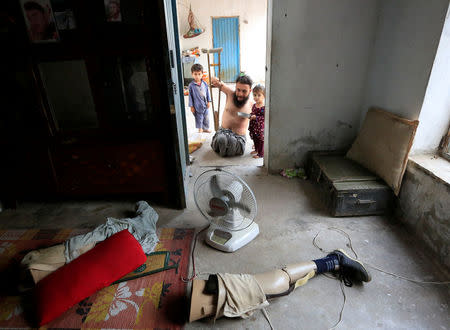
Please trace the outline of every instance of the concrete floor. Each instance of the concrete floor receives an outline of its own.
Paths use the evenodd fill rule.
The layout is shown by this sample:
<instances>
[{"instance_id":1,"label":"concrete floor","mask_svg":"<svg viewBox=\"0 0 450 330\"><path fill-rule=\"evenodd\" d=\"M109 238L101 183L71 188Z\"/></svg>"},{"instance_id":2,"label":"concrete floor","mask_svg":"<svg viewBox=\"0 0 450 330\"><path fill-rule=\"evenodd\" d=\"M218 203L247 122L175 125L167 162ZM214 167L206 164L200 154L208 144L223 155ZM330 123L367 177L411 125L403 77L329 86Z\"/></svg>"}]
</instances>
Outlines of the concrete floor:
<instances>
[{"instance_id":1,"label":"concrete floor","mask_svg":"<svg viewBox=\"0 0 450 330\"><path fill-rule=\"evenodd\" d=\"M377 216L346 218L331 218L324 210L317 187L309 181L291 180L275 175L267 175L263 169L255 167L229 167L230 171L241 176L254 191L259 207L257 218L261 233L252 243L232 254L223 253L206 246L201 235L196 248L196 266L201 278L206 278L207 273L223 272L236 273L255 273L264 272L287 264L322 257L323 253L312 245L312 239L320 231L318 243L325 249L346 248L347 241L345 237L326 228L337 227L346 231L351 237L353 245L361 260L389 271L416 279L427 280L448 280L448 273L433 261L433 256L400 225L387 217ZM448 285L436 285L414 284L371 269L373 279L370 283L345 289L347 300L340 329L447 329L450 324L448 305L450 296ZM22 203L17 210L7 210L0 213L0 228L45 228L90 227L104 222L107 216L118 217L129 216L135 201L102 200L98 201L71 201L55 203ZM328 329L337 322L343 299L338 281L320 276L287 296L271 301L267 310L275 329ZM193 177L189 178L188 206L186 210L174 210L154 206L160 216L158 227L204 227L207 223L196 209L192 196L192 187L196 177L204 168L191 167ZM214 323L208 320L188 324L185 328L264 329L270 328L262 313L258 311L247 319L219 319Z\"/></svg>"}]
</instances>

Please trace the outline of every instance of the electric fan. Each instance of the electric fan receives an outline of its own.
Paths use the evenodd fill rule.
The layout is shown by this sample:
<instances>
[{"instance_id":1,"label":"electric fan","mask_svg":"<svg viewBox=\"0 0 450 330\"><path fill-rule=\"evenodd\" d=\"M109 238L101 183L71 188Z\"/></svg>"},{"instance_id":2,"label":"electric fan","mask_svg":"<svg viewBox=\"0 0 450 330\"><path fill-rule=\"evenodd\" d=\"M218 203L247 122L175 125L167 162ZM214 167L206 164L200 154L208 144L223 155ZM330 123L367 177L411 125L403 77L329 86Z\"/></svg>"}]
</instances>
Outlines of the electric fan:
<instances>
[{"instance_id":1,"label":"electric fan","mask_svg":"<svg viewBox=\"0 0 450 330\"><path fill-rule=\"evenodd\" d=\"M254 239L259 233L259 226L252 220L255 218L257 210L257 204L253 193L247 184L241 179L233 174L221 169L214 169L203 172L197 179L194 185L194 197L196 205L202 214L210 223L206 236L206 242L211 246L222 251L229 252L234 252Z\"/></svg>"}]
</instances>

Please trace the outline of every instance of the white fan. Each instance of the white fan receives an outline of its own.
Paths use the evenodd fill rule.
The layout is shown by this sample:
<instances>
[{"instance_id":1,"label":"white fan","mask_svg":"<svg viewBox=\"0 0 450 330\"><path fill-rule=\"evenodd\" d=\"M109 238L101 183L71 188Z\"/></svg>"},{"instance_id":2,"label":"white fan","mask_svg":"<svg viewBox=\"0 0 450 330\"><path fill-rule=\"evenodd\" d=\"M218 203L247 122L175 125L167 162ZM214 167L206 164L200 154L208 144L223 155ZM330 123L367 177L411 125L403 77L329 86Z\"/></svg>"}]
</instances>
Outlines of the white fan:
<instances>
[{"instance_id":1,"label":"white fan","mask_svg":"<svg viewBox=\"0 0 450 330\"><path fill-rule=\"evenodd\" d=\"M234 252L254 239L259 233L259 226L253 221L256 215L257 209L257 204L253 193L249 187L242 179L231 173L221 169L213 169L202 173L197 179L194 185L194 197L197 207L206 219L211 223L206 235L206 242L213 247L226 252Z\"/></svg>"}]
</instances>

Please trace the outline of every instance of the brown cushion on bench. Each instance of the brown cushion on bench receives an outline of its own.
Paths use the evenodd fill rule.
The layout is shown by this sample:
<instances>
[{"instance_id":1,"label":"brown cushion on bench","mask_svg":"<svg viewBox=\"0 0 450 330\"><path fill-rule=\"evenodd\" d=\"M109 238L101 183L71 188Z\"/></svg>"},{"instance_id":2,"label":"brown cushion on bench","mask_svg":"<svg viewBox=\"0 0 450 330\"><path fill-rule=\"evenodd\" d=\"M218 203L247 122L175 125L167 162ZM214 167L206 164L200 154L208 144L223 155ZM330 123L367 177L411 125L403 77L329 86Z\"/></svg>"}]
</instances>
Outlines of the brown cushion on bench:
<instances>
[{"instance_id":1,"label":"brown cushion on bench","mask_svg":"<svg viewBox=\"0 0 450 330\"><path fill-rule=\"evenodd\" d=\"M350 150L347 152L347 157L360 164L380 176L393 190L397 196L400 189L402 178L406 168L408 157L419 121L417 120L410 120L396 116L384 110L376 108L371 108L367 113L360 131Z\"/></svg>"}]
</instances>

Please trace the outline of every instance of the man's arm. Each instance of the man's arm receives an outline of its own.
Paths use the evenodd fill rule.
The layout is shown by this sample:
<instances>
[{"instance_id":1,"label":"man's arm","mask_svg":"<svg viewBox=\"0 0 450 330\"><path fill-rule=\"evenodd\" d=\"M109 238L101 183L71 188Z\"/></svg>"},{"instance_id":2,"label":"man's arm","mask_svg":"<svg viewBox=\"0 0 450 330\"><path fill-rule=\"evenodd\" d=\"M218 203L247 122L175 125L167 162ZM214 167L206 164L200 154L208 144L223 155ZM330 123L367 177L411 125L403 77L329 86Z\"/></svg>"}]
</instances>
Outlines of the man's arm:
<instances>
[{"instance_id":1,"label":"man's arm","mask_svg":"<svg viewBox=\"0 0 450 330\"><path fill-rule=\"evenodd\" d=\"M233 94L233 90L231 89L227 86L221 81L216 77L212 77L211 80L211 82L212 86L217 87L219 87L219 90L223 92L228 95Z\"/></svg>"}]
</instances>

